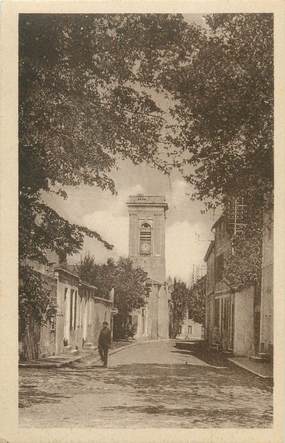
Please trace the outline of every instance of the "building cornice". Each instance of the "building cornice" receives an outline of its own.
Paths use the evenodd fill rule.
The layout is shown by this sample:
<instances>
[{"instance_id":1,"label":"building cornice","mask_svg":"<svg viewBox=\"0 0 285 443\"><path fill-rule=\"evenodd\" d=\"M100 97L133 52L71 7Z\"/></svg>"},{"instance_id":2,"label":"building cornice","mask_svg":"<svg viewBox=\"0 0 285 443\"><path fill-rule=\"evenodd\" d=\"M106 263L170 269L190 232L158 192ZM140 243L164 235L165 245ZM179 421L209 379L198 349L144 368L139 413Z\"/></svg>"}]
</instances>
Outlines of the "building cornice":
<instances>
[{"instance_id":1,"label":"building cornice","mask_svg":"<svg viewBox=\"0 0 285 443\"><path fill-rule=\"evenodd\" d=\"M211 228L211 231L216 228L217 225L221 223L221 222L225 217L225 216L223 213L216 221Z\"/></svg>"},{"instance_id":2,"label":"building cornice","mask_svg":"<svg viewBox=\"0 0 285 443\"><path fill-rule=\"evenodd\" d=\"M70 275L75 278L79 280L80 280L80 278L78 274L76 274L73 272L63 267L56 267L54 270L55 273L58 272L56 273L60 272Z\"/></svg>"},{"instance_id":3,"label":"building cornice","mask_svg":"<svg viewBox=\"0 0 285 443\"><path fill-rule=\"evenodd\" d=\"M204 259L204 260L206 263L208 259L210 254L212 251L214 247L215 243L215 242L216 241L212 240L209 245L206 253Z\"/></svg>"},{"instance_id":4,"label":"building cornice","mask_svg":"<svg viewBox=\"0 0 285 443\"><path fill-rule=\"evenodd\" d=\"M139 195L135 195L129 196L129 200L127 201L127 205L129 208L152 207L162 208L166 211L168 209L168 205L166 201L164 196L158 195L149 195L137 194Z\"/></svg>"}]
</instances>

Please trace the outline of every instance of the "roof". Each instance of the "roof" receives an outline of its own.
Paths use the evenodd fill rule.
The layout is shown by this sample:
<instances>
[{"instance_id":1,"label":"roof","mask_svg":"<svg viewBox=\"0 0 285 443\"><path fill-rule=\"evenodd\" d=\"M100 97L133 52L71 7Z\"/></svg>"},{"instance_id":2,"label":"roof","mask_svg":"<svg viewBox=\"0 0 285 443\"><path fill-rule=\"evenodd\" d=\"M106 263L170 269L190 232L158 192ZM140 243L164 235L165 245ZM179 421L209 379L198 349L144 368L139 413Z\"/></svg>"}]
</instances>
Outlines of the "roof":
<instances>
[{"instance_id":1,"label":"roof","mask_svg":"<svg viewBox=\"0 0 285 443\"><path fill-rule=\"evenodd\" d=\"M221 222L224 218L225 217L223 213L216 221L213 225L211 229L211 230L215 229L217 225L221 223Z\"/></svg>"},{"instance_id":2,"label":"roof","mask_svg":"<svg viewBox=\"0 0 285 443\"><path fill-rule=\"evenodd\" d=\"M67 265L59 265L61 266L57 266L54 270L56 272L62 272L70 275L78 279L80 279L79 275L72 269L71 270L67 268Z\"/></svg>"},{"instance_id":3,"label":"roof","mask_svg":"<svg viewBox=\"0 0 285 443\"><path fill-rule=\"evenodd\" d=\"M85 281L80 280L80 285L83 286L87 286L89 288L97 290L98 288L95 286L90 284Z\"/></svg>"},{"instance_id":4,"label":"roof","mask_svg":"<svg viewBox=\"0 0 285 443\"><path fill-rule=\"evenodd\" d=\"M168 209L168 205L166 201L165 196L161 195L147 195L140 194L136 195L133 195L129 196L129 198L127 202L127 206L130 207L135 207L139 206L148 207L148 206L155 207L162 207L166 210Z\"/></svg>"},{"instance_id":5,"label":"roof","mask_svg":"<svg viewBox=\"0 0 285 443\"><path fill-rule=\"evenodd\" d=\"M208 259L211 252L212 252L215 242L215 241L212 240L209 245L206 253L204 259L204 260L206 263Z\"/></svg>"},{"instance_id":6,"label":"roof","mask_svg":"<svg viewBox=\"0 0 285 443\"><path fill-rule=\"evenodd\" d=\"M146 284L150 285L149 284L164 285L165 283L166 282L159 281L152 278L148 277L146 281Z\"/></svg>"}]
</instances>

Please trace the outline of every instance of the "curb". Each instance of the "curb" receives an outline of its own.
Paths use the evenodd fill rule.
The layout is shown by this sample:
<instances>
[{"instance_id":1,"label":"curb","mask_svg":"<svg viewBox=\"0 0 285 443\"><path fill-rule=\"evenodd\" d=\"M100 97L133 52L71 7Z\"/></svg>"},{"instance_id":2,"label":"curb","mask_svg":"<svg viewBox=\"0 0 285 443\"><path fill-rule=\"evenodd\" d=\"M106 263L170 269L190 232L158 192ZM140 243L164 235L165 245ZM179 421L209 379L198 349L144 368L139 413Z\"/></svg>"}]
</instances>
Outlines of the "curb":
<instances>
[{"instance_id":1,"label":"curb","mask_svg":"<svg viewBox=\"0 0 285 443\"><path fill-rule=\"evenodd\" d=\"M72 363L92 357L92 355L86 355L82 354L75 357L60 362L46 361L42 362L38 361L32 362L19 362L19 367L24 368L46 368L44 369L53 368L59 368L71 365ZM169 341L172 339L155 339L151 340L140 340L120 347L110 351L108 355L112 355L125 349L131 347L144 344L165 341ZM100 361L100 357L96 358L94 355L93 358L95 357L95 362ZM92 351L94 352L98 350L98 347Z\"/></svg>"},{"instance_id":2,"label":"curb","mask_svg":"<svg viewBox=\"0 0 285 443\"><path fill-rule=\"evenodd\" d=\"M229 358L228 360L233 364L261 378L266 379L273 379L273 374L271 377L269 374L269 376L261 374L258 372L250 368L249 368L245 365L239 362L234 361L234 360Z\"/></svg>"},{"instance_id":3,"label":"curb","mask_svg":"<svg viewBox=\"0 0 285 443\"><path fill-rule=\"evenodd\" d=\"M43 362L33 362L35 363L30 362L24 363L26 362L20 362L18 366L22 368L49 368L59 368L70 365L71 364L75 362L79 361L84 357L82 356L78 356L71 359L67 359L66 361L58 362L47 361Z\"/></svg>"},{"instance_id":4,"label":"curb","mask_svg":"<svg viewBox=\"0 0 285 443\"><path fill-rule=\"evenodd\" d=\"M154 339L152 340L141 340L133 343L127 344L129 345L118 347L120 348L115 348L113 351L109 352L109 355L111 355L122 350L126 348L133 347L139 345L150 343L160 342L167 341L171 341L171 339Z\"/></svg>"}]
</instances>

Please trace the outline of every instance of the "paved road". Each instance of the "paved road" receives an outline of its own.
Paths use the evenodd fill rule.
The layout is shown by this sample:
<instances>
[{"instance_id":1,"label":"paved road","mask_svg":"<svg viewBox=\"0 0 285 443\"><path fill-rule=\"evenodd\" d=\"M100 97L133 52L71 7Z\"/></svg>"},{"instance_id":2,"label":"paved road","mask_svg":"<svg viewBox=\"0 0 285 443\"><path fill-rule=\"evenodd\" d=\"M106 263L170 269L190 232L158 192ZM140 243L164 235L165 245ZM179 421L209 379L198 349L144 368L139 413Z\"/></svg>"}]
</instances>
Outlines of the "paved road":
<instances>
[{"instance_id":1,"label":"paved road","mask_svg":"<svg viewBox=\"0 0 285 443\"><path fill-rule=\"evenodd\" d=\"M49 369L20 369L20 426L29 427L127 427L131 428L162 427L195 428L226 427L270 427L272 423L272 389L269 383L236 367L217 368L212 367L192 355L188 355L176 349L172 342L154 342L128 347L110 357L110 368L102 369L97 362L79 363L73 368Z\"/></svg>"}]
</instances>

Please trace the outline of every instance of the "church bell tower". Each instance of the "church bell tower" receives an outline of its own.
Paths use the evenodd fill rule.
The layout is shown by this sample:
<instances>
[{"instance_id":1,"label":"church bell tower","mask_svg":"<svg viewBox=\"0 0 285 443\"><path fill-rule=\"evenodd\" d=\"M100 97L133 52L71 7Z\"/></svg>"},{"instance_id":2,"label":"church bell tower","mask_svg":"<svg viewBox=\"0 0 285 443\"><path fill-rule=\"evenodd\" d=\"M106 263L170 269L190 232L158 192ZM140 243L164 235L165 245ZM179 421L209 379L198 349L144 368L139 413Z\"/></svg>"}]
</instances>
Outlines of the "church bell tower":
<instances>
[{"instance_id":1,"label":"church bell tower","mask_svg":"<svg viewBox=\"0 0 285 443\"><path fill-rule=\"evenodd\" d=\"M166 282L165 249L165 227L166 213L168 206L164 196L145 195L139 194L130 197L127 203L129 214L129 256L136 266L143 268L148 274L151 289L146 308L141 309L138 315L138 330L137 337L143 336L150 338L168 338L168 326L169 322L168 307L168 298ZM141 318L143 316L148 318Z\"/></svg>"}]
</instances>

